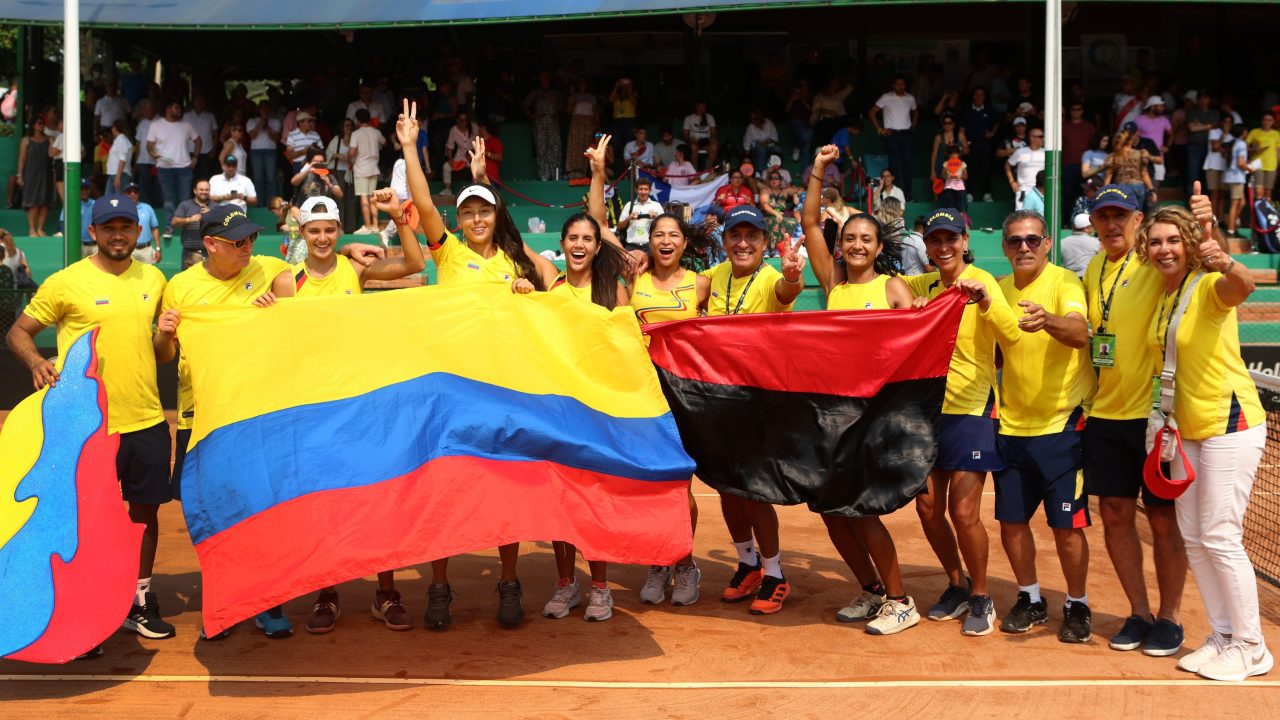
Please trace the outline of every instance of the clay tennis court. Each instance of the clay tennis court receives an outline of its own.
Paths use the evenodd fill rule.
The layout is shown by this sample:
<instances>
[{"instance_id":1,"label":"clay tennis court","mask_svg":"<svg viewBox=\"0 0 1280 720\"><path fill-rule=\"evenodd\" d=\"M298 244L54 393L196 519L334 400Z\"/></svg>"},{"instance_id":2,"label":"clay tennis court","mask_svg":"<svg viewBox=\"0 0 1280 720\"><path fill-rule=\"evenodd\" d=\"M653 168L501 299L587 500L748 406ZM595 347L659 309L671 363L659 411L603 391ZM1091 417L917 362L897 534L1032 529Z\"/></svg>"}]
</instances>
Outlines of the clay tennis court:
<instances>
[{"instance_id":1,"label":"clay tennis court","mask_svg":"<svg viewBox=\"0 0 1280 720\"><path fill-rule=\"evenodd\" d=\"M313 597L300 598L285 606L297 632L290 640L270 640L245 622L225 642L199 642L200 573L177 503L161 512L162 532L154 583L163 613L178 629L178 637L154 642L123 631L107 639L102 657L53 667L0 661L0 693L5 717L292 717L322 714L334 717L419 716L460 717L747 717L921 716L1148 717L1276 717L1280 712L1280 670L1237 686L1206 681L1175 669L1175 659L1110 651L1105 642L1129 610L1106 556L1100 524L1089 531L1095 638L1085 646L1059 644L1056 636L1064 589L1049 533L1040 518L1033 521L1051 621L1027 634L962 638L958 622L922 622L900 635L876 638L834 620L834 613L854 596L850 574L829 544L821 520L801 507L781 508L783 565L795 591L782 613L764 618L749 616L744 605L722 605L717 596L736 565L713 490L697 486L701 517L694 553L703 572L703 600L692 607L644 606L635 599L647 569L636 565L611 568L615 617L602 624L585 623L578 608L567 620L546 620L538 614L556 578L550 543L525 543L520 565L527 618L518 630L503 630L495 622L497 557L493 551L458 558L449 570L455 593L452 630L392 632L368 615L375 585L371 577L340 586L344 615L331 635L312 636L303 631ZM947 584L910 507L885 519L896 540L908 591L924 611ZM992 594L1002 615L1017 595L988 498L983 502L991 544ZM420 625L429 575L425 564L398 572L397 584ZM1208 630L1190 575L1182 613L1189 653ZM1280 591L1263 582L1259 592L1265 633L1274 647L1280 642ZM1156 587L1148 556L1148 584Z\"/></svg>"}]
</instances>

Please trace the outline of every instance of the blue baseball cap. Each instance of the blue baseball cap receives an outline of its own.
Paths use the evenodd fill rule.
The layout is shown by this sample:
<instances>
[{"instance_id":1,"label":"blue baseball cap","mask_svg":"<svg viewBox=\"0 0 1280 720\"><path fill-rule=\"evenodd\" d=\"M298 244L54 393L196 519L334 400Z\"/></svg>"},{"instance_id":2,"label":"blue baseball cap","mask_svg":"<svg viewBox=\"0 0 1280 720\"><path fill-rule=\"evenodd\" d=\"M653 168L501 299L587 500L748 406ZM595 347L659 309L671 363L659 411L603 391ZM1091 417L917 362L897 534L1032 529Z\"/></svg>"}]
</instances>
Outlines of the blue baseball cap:
<instances>
[{"instance_id":1,"label":"blue baseball cap","mask_svg":"<svg viewBox=\"0 0 1280 720\"><path fill-rule=\"evenodd\" d=\"M962 234L967 232L964 216L958 209L950 208L940 208L926 215L924 237L928 237L934 231L944 230Z\"/></svg>"},{"instance_id":2,"label":"blue baseball cap","mask_svg":"<svg viewBox=\"0 0 1280 720\"><path fill-rule=\"evenodd\" d=\"M235 205L228 204L214 207L203 216L200 227L201 236L215 236L234 241L243 239L262 231L263 227L251 221L244 210Z\"/></svg>"},{"instance_id":3,"label":"blue baseball cap","mask_svg":"<svg viewBox=\"0 0 1280 720\"><path fill-rule=\"evenodd\" d=\"M134 200L122 194L111 193L103 196L95 201L93 206L91 224L100 225L117 218L124 218L137 222L139 218L137 205Z\"/></svg>"},{"instance_id":4,"label":"blue baseball cap","mask_svg":"<svg viewBox=\"0 0 1280 720\"><path fill-rule=\"evenodd\" d=\"M739 205L730 210L726 213L724 222L725 226L725 233L740 224L746 223L758 229L763 230L765 229L763 214L759 209L751 205Z\"/></svg>"},{"instance_id":5,"label":"blue baseball cap","mask_svg":"<svg viewBox=\"0 0 1280 720\"><path fill-rule=\"evenodd\" d=\"M1111 184L1099 189L1095 194L1090 205L1090 214L1104 207L1118 207L1130 212L1140 210L1137 198L1132 192L1119 185Z\"/></svg>"}]
</instances>

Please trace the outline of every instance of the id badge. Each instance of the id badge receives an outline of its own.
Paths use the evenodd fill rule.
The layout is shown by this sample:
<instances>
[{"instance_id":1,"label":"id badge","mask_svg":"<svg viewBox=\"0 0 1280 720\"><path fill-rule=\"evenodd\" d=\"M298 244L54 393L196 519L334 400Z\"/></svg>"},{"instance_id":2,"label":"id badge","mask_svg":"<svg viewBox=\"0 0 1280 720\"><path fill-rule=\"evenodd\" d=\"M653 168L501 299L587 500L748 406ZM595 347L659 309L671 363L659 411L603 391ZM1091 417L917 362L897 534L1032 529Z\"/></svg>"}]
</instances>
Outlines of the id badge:
<instances>
[{"instance_id":1,"label":"id badge","mask_svg":"<svg viewBox=\"0 0 1280 720\"><path fill-rule=\"evenodd\" d=\"M1151 409L1158 411L1162 409L1161 394L1162 387L1161 384L1161 378L1158 376L1152 376L1151 401Z\"/></svg>"},{"instance_id":2,"label":"id badge","mask_svg":"<svg viewBox=\"0 0 1280 720\"><path fill-rule=\"evenodd\" d=\"M1115 363L1116 347L1116 337L1112 334L1094 334L1091 339L1091 359L1094 367L1113 367Z\"/></svg>"}]
</instances>

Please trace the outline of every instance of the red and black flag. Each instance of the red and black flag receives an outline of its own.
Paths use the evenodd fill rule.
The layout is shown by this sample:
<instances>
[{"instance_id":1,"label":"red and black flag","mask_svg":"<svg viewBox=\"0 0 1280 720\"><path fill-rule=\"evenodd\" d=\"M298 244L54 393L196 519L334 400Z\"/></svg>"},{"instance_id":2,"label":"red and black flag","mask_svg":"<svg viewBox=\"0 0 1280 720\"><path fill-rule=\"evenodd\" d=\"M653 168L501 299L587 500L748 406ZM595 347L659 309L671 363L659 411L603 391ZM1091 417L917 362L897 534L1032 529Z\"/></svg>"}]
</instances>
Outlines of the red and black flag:
<instances>
[{"instance_id":1,"label":"red and black flag","mask_svg":"<svg viewBox=\"0 0 1280 720\"><path fill-rule=\"evenodd\" d=\"M696 461L698 476L717 490L757 501L786 505L805 503L814 511L849 516L885 515L901 508L924 489L927 475L936 458L939 417L965 296L953 290L939 296L923 310L832 311L707 317L648 326L650 352L688 454Z\"/></svg>"}]
</instances>

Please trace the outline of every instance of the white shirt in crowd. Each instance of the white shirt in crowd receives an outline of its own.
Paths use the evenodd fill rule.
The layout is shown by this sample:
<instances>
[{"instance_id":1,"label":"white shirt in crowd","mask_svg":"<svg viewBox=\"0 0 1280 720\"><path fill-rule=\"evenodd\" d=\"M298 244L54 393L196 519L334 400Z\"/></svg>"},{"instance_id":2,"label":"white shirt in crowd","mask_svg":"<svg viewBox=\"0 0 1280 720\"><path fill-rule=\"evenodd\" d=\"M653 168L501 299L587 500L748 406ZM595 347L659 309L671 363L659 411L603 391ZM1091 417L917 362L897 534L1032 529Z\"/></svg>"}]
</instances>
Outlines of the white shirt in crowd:
<instances>
[{"instance_id":1,"label":"white shirt in crowd","mask_svg":"<svg viewBox=\"0 0 1280 720\"><path fill-rule=\"evenodd\" d=\"M634 160L640 164L649 165L653 163L654 147L653 143L646 141L644 150L637 156L633 155L639 150L636 140L631 140L624 147L623 155L625 160L629 161Z\"/></svg>"},{"instance_id":2,"label":"white shirt in crowd","mask_svg":"<svg viewBox=\"0 0 1280 720\"><path fill-rule=\"evenodd\" d=\"M319 133L313 130L305 133L299 128L296 128L290 132L286 138L285 143L288 148L292 150L304 150L313 146L317 146L321 145L321 139ZM296 164L300 164L304 161L300 158L293 161Z\"/></svg>"},{"instance_id":3,"label":"white shirt in crowd","mask_svg":"<svg viewBox=\"0 0 1280 720\"><path fill-rule=\"evenodd\" d=\"M385 123L387 119L384 109L376 100L367 104L358 99L347 105L345 117L356 123L356 112L360 109L365 109L369 111L371 119L377 118L379 124Z\"/></svg>"},{"instance_id":4,"label":"white shirt in crowd","mask_svg":"<svg viewBox=\"0 0 1280 720\"><path fill-rule=\"evenodd\" d=\"M191 155L188 149L190 141L197 139L198 135L193 127L184 120L174 122L158 116L151 124L147 136L147 142L154 142L156 146L156 167L166 169L188 167L191 162Z\"/></svg>"},{"instance_id":5,"label":"white shirt in crowd","mask_svg":"<svg viewBox=\"0 0 1280 720\"><path fill-rule=\"evenodd\" d=\"M1029 147L1020 147L1009 157L1008 164L1014 167L1015 179L1018 185L1019 191L1028 191L1035 187L1037 174L1045 169L1045 149L1033 150Z\"/></svg>"},{"instance_id":6,"label":"white shirt in crowd","mask_svg":"<svg viewBox=\"0 0 1280 720\"><path fill-rule=\"evenodd\" d=\"M238 197L231 198L221 201L221 204L228 204L235 205L247 211L247 204L246 199L256 199L256 188L250 178L238 172L231 178L227 178L225 173L220 173L210 178L210 197L221 197L229 194L233 191L238 191Z\"/></svg>"},{"instance_id":7,"label":"white shirt in crowd","mask_svg":"<svg viewBox=\"0 0 1280 720\"><path fill-rule=\"evenodd\" d=\"M649 241L649 229L653 220L664 212L663 206L651 197L645 203L627 203L621 210L620 218L631 218L626 229L626 243L636 245L646 245Z\"/></svg>"},{"instance_id":8,"label":"white shirt in crowd","mask_svg":"<svg viewBox=\"0 0 1280 720\"><path fill-rule=\"evenodd\" d=\"M464 131L455 124L450 127L446 142L446 154L452 162L469 162L468 153L471 148L472 139L478 135L478 125L472 122L468 131Z\"/></svg>"},{"instance_id":9,"label":"white shirt in crowd","mask_svg":"<svg viewBox=\"0 0 1280 720\"><path fill-rule=\"evenodd\" d=\"M757 144L768 145L778 143L778 134L775 126L772 120L766 118L763 123L762 127L758 127L749 122L743 136L743 149L749 151Z\"/></svg>"},{"instance_id":10,"label":"white shirt in crowd","mask_svg":"<svg viewBox=\"0 0 1280 720\"><path fill-rule=\"evenodd\" d=\"M384 136L375 128L366 125L358 128L352 134L350 146L354 153L354 162L352 168L352 175L356 178L376 177L379 173L378 168L379 153L385 142Z\"/></svg>"},{"instance_id":11,"label":"white shirt in crowd","mask_svg":"<svg viewBox=\"0 0 1280 720\"><path fill-rule=\"evenodd\" d=\"M214 147L215 130L219 127L216 118L210 111L199 113L193 110L188 110L182 118L195 129L202 142L202 154L207 155L217 152L218 148ZM188 143L188 152L194 152L194 143Z\"/></svg>"},{"instance_id":12,"label":"white shirt in crowd","mask_svg":"<svg viewBox=\"0 0 1280 720\"><path fill-rule=\"evenodd\" d=\"M667 165L665 181L669 183L672 187L682 187L690 185L695 178L693 176L696 171L692 163L687 160L683 162L672 162Z\"/></svg>"},{"instance_id":13,"label":"white shirt in crowd","mask_svg":"<svg viewBox=\"0 0 1280 720\"><path fill-rule=\"evenodd\" d=\"M144 118L139 120L135 136L137 143L137 165L154 165L155 161L150 154L147 145L147 140L150 127L153 121Z\"/></svg>"},{"instance_id":14,"label":"white shirt in crowd","mask_svg":"<svg viewBox=\"0 0 1280 720\"><path fill-rule=\"evenodd\" d=\"M881 108L883 117L881 127L891 130L908 130L912 129L911 112L917 109L915 97L908 93L899 96L892 92L886 92L876 102L876 106Z\"/></svg>"},{"instance_id":15,"label":"white shirt in crowd","mask_svg":"<svg viewBox=\"0 0 1280 720\"><path fill-rule=\"evenodd\" d=\"M133 146L126 134L120 134L115 137L112 143L108 154L106 175L127 174L132 174L132 162ZM123 161L123 170L120 169ZM114 188L109 191L114 192Z\"/></svg>"},{"instance_id":16,"label":"white shirt in crowd","mask_svg":"<svg viewBox=\"0 0 1280 720\"><path fill-rule=\"evenodd\" d=\"M1246 171L1239 166L1239 161L1243 159L1247 160L1248 156L1247 146L1243 138L1236 138L1230 142L1230 152L1227 156L1225 169L1222 178L1223 182L1229 184L1244 184L1247 178ZM1225 141L1224 146L1229 145Z\"/></svg>"},{"instance_id":17,"label":"white shirt in crowd","mask_svg":"<svg viewBox=\"0 0 1280 720\"><path fill-rule=\"evenodd\" d=\"M389 185L394 191L399 199L403 201L410 198L410 193L407 186L406 164L404 159L401 158L396 160L392 170Z\"/></svg>"},{"instance_id":18,"label":"white shirt in crowd","mask_svg":"<svg viewBox=\"0 0 1280 720\"><path fill-rule=\"evenodd\" d=\"M929 262L922 235L916 232L910 232L903 236L901 243L901 251L902 273L906 275L916 275L923 274Z\"/></svg>"},{"instance_id":19,"label":"white shirt in crowd","mask_svg":"<svg viewBox=\"0 0 1280 720\"><path fill-rule=\"evenodd\" d=\"M117 120L126 117L131 109L127 100L121 96L103 96L96 101L93 112L98 118L99 128L109 128Z\"/></svg>"},{"instance_id":20,"label":"white shirt in crowd","mask_svg":"<svg viewBox=\"0 0 1280 720\"><path fill-rule=\"evenodd\" d=\"M1118 93L1114 96L1113 103L1113 110L1118 116L1117 126L1120 127L1129 122L1136 122L1137 118L1142 114L1144 103L1140 97L1135 96L1122 93Z\"/></svg>"},{"instance_id":21,"label":"white shirt in crowd","mask_svg":"<svg viewBox=\"0 0 1280 720\"><path fill-rule=\"evenodd\" d=\"M902 189L896 185L887 191L882 187L874 191L874 196L873 209L878 209L884 200L890 198L897 199L905 210L906 205L906 201L904 193Z\"/></svg>"},{"instance_id":22,"label":"white shirt in crowd","mask_svg":"<svg viewBox=\"0 0 1280 720\"><path fill-rule=\"evenodd\" d=\"M246 123L246 133L251 139L250 146L250 150L275 150L276 146L276 141L272 139L270 133L265 131L254 137L253 133L262 121L259 117L249 119ZM268 119L267 124L268 130L274 131L278 137L281 131L281 124L279 120L273 119Z\"/></svg>"},{"instance_id":23,"label":"white shirt in crowd","mask_svg":"<svg viewBox=\"0 0 1280 720\"><path fill-rule=\"evenodd\" d=\"M1230 151L1230 141L1224 144L1222 152L1215 152L1212 148L1214 142L1222 141L1223 133L1221 127L1209 129L1208 136L1209 150L1203 165L1204 170L1222 171L1226 169L1227 162L1226 158Z\"/></svg>"},{"instance_id":24,"label":"white shirt in crowd","mask_svg":"<svg viewBox=\"0 0 1280 720\"><path fill-rule=\"evenodd\" d=\"M1087 233L1078 230L1062 240L1061 244L1062 266L1076 274L1083 279L1087 267L1092 258L1100 251L1100 242L1098 238Z\"/></svg>"},{"instance_id":25,"label":"white shirt in crowd","mask_svg":"<svg viewBox=\"0 0 1280 720\"><path fill-rule=\"evenodd\" d=\"M683 128L688 134L693 141L709 139L711 135L711 131L716 127L716 122L714 116L709 113L704 115L690 114L684 119Z\"/></svg>"}]
</instances>

